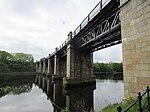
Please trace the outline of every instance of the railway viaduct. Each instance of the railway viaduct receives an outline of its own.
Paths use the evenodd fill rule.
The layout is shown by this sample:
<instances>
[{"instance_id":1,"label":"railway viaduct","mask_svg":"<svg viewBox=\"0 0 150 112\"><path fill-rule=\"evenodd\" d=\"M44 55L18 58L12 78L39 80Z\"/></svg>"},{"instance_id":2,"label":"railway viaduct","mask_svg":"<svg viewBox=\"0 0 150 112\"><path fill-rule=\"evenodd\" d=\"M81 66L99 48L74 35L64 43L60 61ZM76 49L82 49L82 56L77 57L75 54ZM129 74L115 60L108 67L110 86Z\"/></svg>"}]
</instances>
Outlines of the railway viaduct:
<instances>
[{"instance_id":1,"label":"railway viaduct","mask_svg":"<svg viewBox=\"0 0 150 112\"><path fill-rule=\"evenodd\" d=\"M53 53L49 54L49 57L43 58L36 62L36 72L39 73L45 74L48 76L52 76L53 80L63 78L64 87L70 87L82 85L88 85L95 84L95 78L93 74L92 64L93 62L93 52L99 50L118 44L122 43L123 59L123 68L125 91L125 96L130 97L135 96L140 89L142 91L146 86L150 85L150 0L101 0L96 6L81 23L76 29L75 31L69 33L66 41L59 47L57 47Z\"/></svg>"}]
</instances>

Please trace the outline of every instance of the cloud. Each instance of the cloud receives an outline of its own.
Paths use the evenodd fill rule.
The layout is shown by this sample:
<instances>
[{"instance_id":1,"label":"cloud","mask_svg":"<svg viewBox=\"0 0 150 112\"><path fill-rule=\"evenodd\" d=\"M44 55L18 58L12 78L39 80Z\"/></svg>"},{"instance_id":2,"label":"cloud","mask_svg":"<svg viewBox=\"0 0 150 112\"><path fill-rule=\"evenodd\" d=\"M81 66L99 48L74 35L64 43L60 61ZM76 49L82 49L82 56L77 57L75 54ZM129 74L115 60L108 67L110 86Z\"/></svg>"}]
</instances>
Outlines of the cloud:
<instances>
[{"instance_id":1,"label":"cloud","mask_svg":"<svg viewBox=\"0 0 150 112\"><path fill-rule=\"evenodd\" d=\"M55 48L60 46L67 38L67 36L70 31L74 31L76 28L81 22L95 6L99 1L99 0L66 0L1 0L0 3L0 15L1 13L0 20L0 50L6 50L10 52L21 52L30 53L38 60L43 56L48 56L48 54L53 52Z\"/></svg>"},{"instance_id":2,"label":"cloud","mask_svg":"<svg viewBox=\"0 0 150 112\"><path fill-rule=\"evenodd\" d=\"M7 95L1 98L0 103L1 104L0 107L0 111L3 112L9 112L11 109L11 112L17 112L15 111L22 112L45 112L47 111L52 112L53 108L53 107L49 100L45 100L47 99L47 97L44 93L43 95L42 92L38 87L33 87L35 88L32 88L31 92L27 93L25 93L18 95ZM42 109L41 107L42 105Z\"/></svg>"},{"instance_id":3,"label":"cloud","mask_svg":"<svg viewBox=\"0 0 150 112\"><path fill-rule=\"evenodd\" d=\"M92 58L94 58L94 62L107 62L105 63L112 62L122 62L122 44L120 44L107 48L103 49L94 53L94 57Z\"/></svg>"}]
</instances>

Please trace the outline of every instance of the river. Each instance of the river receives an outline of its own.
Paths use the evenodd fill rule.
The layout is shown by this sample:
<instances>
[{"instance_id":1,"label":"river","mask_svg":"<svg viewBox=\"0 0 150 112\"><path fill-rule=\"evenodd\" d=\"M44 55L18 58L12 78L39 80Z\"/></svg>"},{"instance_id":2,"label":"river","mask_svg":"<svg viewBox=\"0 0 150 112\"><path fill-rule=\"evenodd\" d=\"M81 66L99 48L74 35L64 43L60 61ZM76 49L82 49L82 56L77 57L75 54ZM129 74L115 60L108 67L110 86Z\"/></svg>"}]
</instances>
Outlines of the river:
<instances>
[{"instance_id":1,"label":"river","mask_svg":"<svg viewBox=\"0 0 150 112\"><path fill-rule=\"evenodd\" d=\"M122 99L124 95L124 86L123 82L122 77L119 73L119 75L108 75L110 74L100 75L101 76L96 79L96 85L68 90L63 89L63 86L62 81L53 81L51 80L53 79L42 76L36 75L25 75L21 74L23 75L0 75L0 112L59 112L62 110L68 110L71 112L97 112L108 105L121 102Z\"/></svg>"}]
</instances>

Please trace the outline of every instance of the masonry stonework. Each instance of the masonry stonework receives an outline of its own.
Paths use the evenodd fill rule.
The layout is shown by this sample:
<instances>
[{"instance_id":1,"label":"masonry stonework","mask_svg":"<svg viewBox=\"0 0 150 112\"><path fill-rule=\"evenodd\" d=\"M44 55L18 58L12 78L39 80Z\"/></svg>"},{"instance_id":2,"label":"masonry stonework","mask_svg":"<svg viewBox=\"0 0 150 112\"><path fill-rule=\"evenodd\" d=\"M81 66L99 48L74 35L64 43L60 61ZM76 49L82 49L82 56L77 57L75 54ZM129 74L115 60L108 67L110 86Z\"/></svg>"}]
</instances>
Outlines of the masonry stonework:
<instances>
[{"instance_id":1,"label":"masonry stonework","mask_svg":"<svg viewBox=\"0 0 150 112\"><path fill-rule=\"evenodd\" d=\"M92 68L93 60L93 54L87 51L80 51L77 49L76 48L72 42L72 32L70 32L68 36L68 40L69 40L67 44L67 60L66 58L67 62L66 67L67 71L66 73L66 77L63 78L63 84L69 87L69 86L76 85L85 84L89 83L89 85L91 84L95 84L95 79L93 75L93 66Z\"/></svg>"},{"instance_id":2,"label":"masonry stonework","mask_svg":"<svg viewBox=\"0 0 150 112\"><path fill-rule=\"evenodd\" d=\"M48 60L48 65L47 76L51 76L52 74L51 65L50 54Z\"/></svg>"},{"instance_id":3,"label":"masonry stonework","mask_svg":"<svg viewBox=\"0 0 150 112\"><path fill-rule=\"evenodd\" d=\"M132 0L122 7L120 12L121 28L122 37L123 63L124 75L125 93L125 97L134 97L139 91L143 91L146 87L146 86L150 85L150 0ZM127 0L120 0L120 6L122 6Z\"/></svg>"}]
</instances>

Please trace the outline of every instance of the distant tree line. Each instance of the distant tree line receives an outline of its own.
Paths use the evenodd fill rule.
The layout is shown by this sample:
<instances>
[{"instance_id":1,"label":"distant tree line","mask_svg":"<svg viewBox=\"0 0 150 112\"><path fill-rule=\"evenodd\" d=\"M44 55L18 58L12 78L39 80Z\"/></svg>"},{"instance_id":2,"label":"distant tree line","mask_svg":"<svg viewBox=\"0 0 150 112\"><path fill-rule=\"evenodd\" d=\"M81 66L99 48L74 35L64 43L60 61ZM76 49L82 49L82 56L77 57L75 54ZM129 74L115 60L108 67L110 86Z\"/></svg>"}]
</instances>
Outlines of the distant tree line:
<instances>
[{"instance_id":1,"label":"distant tree line","mask_svg":"<svg viewBox=\"0 0 150 112\"><path fill-rule=\"evenodd\" d=\"M9 53L5 51L0 51L0 72L31 72L35 71L35 67L34 60L33 56L31 54L17 53Z\"/></svg>"},{"instance_id":2,"label":"distant tree line","mask_svg":"<svg viewBox=\"0 0 150 112\"><path fill-rule=\"evenodd\" d=\"M93 66L93 70L95 73L98 72L123 72L123 64L121 63L94 63Z\"/></svg>"}]
</instances>

